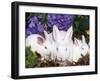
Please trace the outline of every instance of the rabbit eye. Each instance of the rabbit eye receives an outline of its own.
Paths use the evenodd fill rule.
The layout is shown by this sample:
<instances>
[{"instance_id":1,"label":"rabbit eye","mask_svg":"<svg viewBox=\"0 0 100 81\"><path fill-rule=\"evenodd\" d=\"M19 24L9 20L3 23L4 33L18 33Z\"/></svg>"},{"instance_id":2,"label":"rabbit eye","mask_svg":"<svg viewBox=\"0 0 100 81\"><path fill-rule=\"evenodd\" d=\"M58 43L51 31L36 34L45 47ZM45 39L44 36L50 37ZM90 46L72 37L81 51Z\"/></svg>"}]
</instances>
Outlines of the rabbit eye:
<instances>
[{"instance_id":1,"label":"rabbit eye","mask_svg":"<svg viewBox=\"0 0 100 81\"><path fill-rule=\"evenodd\" d=\"M45 48L46 49L47 49L46 45Z\"/></svg>"},{"instance_id":2,"label":"rabbit eye","mask_svg":"<svg viewBox=\"0 0 100 81\"><path fill-rule=\"evenodd\" d=\"M81 49L84 50L84 48Z\"/></svg>"},{"instance_id":3,"label":"rabbit eye","mask_svg":"<svg viewBox=\"0 0 100 81\"><path fill-rule=\"evenodd\" d=\"M67 52L67 47L66 50Z\"/></svg>"},{"instance_id":4,"label":"rabbit eye","mask_svg":"<svg viewBox=\"0 0 100 81\"><path fill-rule=\"evenodd\" d=\"M58 51L58 48L55 49Z\"/></svg>"}]
</instances>

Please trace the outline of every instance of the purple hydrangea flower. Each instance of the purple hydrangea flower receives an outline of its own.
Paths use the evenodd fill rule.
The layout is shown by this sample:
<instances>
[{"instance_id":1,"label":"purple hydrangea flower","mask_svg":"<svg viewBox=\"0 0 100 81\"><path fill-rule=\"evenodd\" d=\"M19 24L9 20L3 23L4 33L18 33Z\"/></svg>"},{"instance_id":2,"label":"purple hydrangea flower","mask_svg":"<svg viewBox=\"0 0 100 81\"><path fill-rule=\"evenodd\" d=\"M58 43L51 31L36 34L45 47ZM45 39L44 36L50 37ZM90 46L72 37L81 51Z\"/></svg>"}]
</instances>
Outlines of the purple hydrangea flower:
<instances>
[{"instance_id":1,"label":"purple hydrangea flower","mask_svg":"<svg viewBox=\"0 0 100 81\"><path fill-rule=\"evenodd\" d=\"M27 28L26 30L26 34L29 35L37 33L37 32L36 28Z\"/></svg>"},{"instance_id":2,"label":"purple hydrangea flower","mask_svg":"<svg viewBox=\"0 0 100 81\"><path fill-rule=\"evenodd\" d=\"M31 22L38 23L38 17L36 16L34 16L31 18L30 19L28 22L30 23Z\"/></svg>"},{"instance_id":3,"label":"purple hydrangea flower","mask_svg":"<svg viewBox=\"0 0 100 81\"><path fill-rule=\"evenodd\" d=\"M48 14L47 18L47 22L49 27L54 27L52 26L56 25L60 31L61 30L67 31L69 27L73 24L73 18L74 16L73 15L65 14Z\"/></svg>"},{"instance_id":4,"label":"purple hydrangea flower","mask_svg":"<svg viewBox=\"0 0 100 81\"><path fill-rule=\"evenodd\" d=\"M47 22L46 20L47 23L42 24L42 22L40 20L45 16L40 15L31 17L28 22L27 24L26 33L28 35L34 34L38 34L43 35L43 33L45 29L44 25L47 24L49 28L53 29L52 28L55 24L57 26L59 30L62 30L67 31L69 27L73 24L73 18L74 16L73 15L65 14L55 14L51 13L53 14L47 14L46 18Z\"/></svg>"},{"instance_id":5,"label":"purple hydrangea flower","mask_svg":"<svg viewBox=\"0 0 100 81\"><path fill-rule=\"evenodd\" d=\"M40 24L37 24L37 29L39 32L43 32L44 30L44 25Z\"/></svg>"},{"instance_id":6,"label":"purple hydrangea flower","mask_svg":"<svg viewBox=\"0 0 100 81\"><path fill-rule=\"evenodd\" d=\"M38 34L43 33L44 29L44 25L39 22L39 19L43 17L39 16L32 16L34 17L30 18L29 22L28 20L28 25L26 30L26 34L29 35L34 34Z\"/></svg>"},{"instance_id":7,"label":"purple hydrangea flower","mask_svg":"<svg viewBox=\"0 0 100 81\"><path fill-rule=\"evenodd\" d=\"M31 21L29 25L27 26L30 28L35 27L35 23Z\"/></svg>"}]
</instances>

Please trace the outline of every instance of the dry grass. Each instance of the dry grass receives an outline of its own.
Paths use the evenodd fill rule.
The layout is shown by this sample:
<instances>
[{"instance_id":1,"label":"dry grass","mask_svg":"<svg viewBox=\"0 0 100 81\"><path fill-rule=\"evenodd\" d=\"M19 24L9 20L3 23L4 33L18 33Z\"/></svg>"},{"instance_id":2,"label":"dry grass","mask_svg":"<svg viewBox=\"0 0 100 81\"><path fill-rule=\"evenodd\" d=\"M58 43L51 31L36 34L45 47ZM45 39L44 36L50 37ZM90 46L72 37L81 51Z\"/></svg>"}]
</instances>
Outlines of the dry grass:
<instances>
[{"instance_id":1,"label":"dry grass","mask_svg":"<svg viewBox=\"0 0 100 81\"><path fill-rule=\"evenodd\" d=\"M30 51L30 48L27 48L26 50L26 54L25 58L26 56L25 60L25 64L26 68L30 68L41 67L56 67L69 66L78 66L85 65L89 65L89 54L84 55L86 56L81 55L81 56L78 60L77 62L71 61L73 62L71 62L66 59L65 61L54 59L56 60L53 60L49 57L48 59L42 58L39 53L36 52L32 53L34 52Z\"/></svg>"},{"instance_id":2,"label":"dry grass","mask_svg":"<svg viewBox=\"0 0 100 81\"><path fill-rule=\"evenodd\" d=\"M89 65L89 55L87 53L84 57L82 54L81 58L78 58L80 59L76 62L72 61L74 62L71 62L67 60L64 61L55 59L56 60L49 59L51 58L47 59L42 59L44 60L39 59L38 62L37 67L54 67L67 66L74 66L85 65Z\"/></svg>"}]
</instances>

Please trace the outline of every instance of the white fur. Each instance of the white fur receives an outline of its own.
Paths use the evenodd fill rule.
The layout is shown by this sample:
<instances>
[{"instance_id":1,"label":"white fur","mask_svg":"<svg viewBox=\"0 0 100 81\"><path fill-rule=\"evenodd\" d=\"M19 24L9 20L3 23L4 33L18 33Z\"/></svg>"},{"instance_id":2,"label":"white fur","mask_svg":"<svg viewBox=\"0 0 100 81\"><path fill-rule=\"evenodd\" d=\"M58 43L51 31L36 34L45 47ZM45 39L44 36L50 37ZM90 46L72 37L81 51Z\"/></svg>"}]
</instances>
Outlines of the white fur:
<instances>
[{"instance_id":1,"label":"white fur","mask_svg":"<svg viewBox=\"0 0 100 81\"><path fill-rule=\"evenodd\" d=\"M45 38L40 35L36 34L33 34L27 37L26 40L26 47L29 47L30 46L32 51L35 52L36 51L42 55L40 56L47 58L50 54L51 53L50 49L51 47L50 42L48 38L48 33L45 31L44 30ZM37 42L41 41L40 42L42 41L40 40L38 40L38 37L43 40L41 44Z\"/></svg>"},{"instance_id":2,"label":"white fur","mask_svg":"<svg viewBox=\"0 0 100 81\"><path fill-rule=\"evenodd\" d=\"M81 54L86 55L88 52L89 54L89 47L87 43L86 42L85 37L86 36L82 35L82 40L76 39L76 37L74 42L73 43L72 37L73 33L72 26L69 28L67 32L66 31L62 31L58 30L58 28L59 27L55 26L54 25L52 35L52 39L54 43L53 48L54 46L52 54L54 60L55 58L55 57L59 60L63 60L63 61L67 59L67 60L72 61L73 61L77 62L78 60L81 56Z\"/></svg>"},{"instance_id":3,"label":"white fur","mask_svg":"<svg viewBox=\"0 0 100 81\"><path fill-rule=\"evenodd\" d=\"M72 61L73 61L77 62L78 60L81 56L81 54L86 55L88 52L89 54L89 46L86 42L85 37L86 36L82 35L82 40L80 40L76 38L75 39L73 43L72 39L73 31L72 26L67 30L69 31L60 31L57 26L54 25L53 30L53 32L49 34L45 31L44 32L45 38L40 35L36 34L33 34L27 37L26 40L26 47L29 47L30 46L32 51L34 51L32 52L36 51L41 54L42 57L48 58L50 55L52 60L53 59L54 61L54 59L63 60L63 61L67 59L67 60ZM40 37L43 41L40 45L38 42L39 40L36 38Z\"/></svg>"},{"instance_id":4,"label":"white fur","mask_svg":"<svg viewBox=\"0 0 100 81\"><path fill-rule=\"evenodd\" d=\"M89 53L89 47L87 43L86 42L85 37L86 36L82 35L82 40L80 40L76 38L75 39L73 46L73 61L77 62L78 60L81 56L81 53L83 55L87 55L85 54Z\"/></svg>"},{"instance_id":5,"label":"white fur","mask_svg":"<svg viewBox=\"0 0 100 81\"><path fill-rule=\"evenodd\" d=\"M72 36L73 30L72 32L72 27L69 28L67 32L65 31L59 31L57 27L55 25L53 28L53 33L52 33L55 46L54 44L55 48L54 49L54 54L58 60L63 60L63 61L67 59L72 59L70 58L72 53L71 52L73 51L70 51L72 46Z\"/></svg>"}]
</instances>

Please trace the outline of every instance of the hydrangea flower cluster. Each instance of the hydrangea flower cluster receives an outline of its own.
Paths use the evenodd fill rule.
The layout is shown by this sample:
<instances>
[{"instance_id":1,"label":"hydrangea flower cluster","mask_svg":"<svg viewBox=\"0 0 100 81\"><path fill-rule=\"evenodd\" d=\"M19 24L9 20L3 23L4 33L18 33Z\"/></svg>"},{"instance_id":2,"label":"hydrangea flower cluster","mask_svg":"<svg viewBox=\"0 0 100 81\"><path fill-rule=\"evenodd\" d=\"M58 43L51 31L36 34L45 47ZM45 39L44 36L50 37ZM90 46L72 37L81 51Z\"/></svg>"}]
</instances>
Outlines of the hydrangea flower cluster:
<instances>
[{"instance_id":1,"label":"hydrangea flower cluster","mask_svg":"<svg viewBox=\"0 0 100 81\"><path fill-rule=\"evenodd\" d=\"M73 24L73 18L74 20L73 16L74 17L73 15L65 14L48 14L47 20L48 24L49 27L53 27L53 25L56 25L60 31L61 30L67 31L69 27Z\"/></svg>"},{"instance_id":2,"label":"hydrangea flower cluster","mask_svg":"<svg viewBox=\"0 0 100 81\"><path fill-rule=\"evenodd\" d=\"M29 35L34 34L38 34L43 33L44 29L44 25L40 23L42 22L39 22L39 19L43 18L40 16L34 16L31 18L30 19L28 22L28 26L26 30L26 34Z\"/></svg>"},{"instance_id":3,"label":"hydrangea flower cluster","mask_svg":"<svg viewBox=\"0 0 100 81\"><path fill-rule=\"evenodd\" d=\"M31 17L27 23L28 23L26 30L26 34L28 35L35 34L43 34L43 32L45 29L45 25L47 25L48 29L54 27L52 26L56 25L60 31L61 30L67 31L69 27L73 24L73 18L74 20L73 16L74 17L73 15L65 14L47 14L46 17L46 21L45 19L46 23L45 24L41 23L40 19L41 20L44 16L35 16Z\"/></svg>"}]
</instances>

